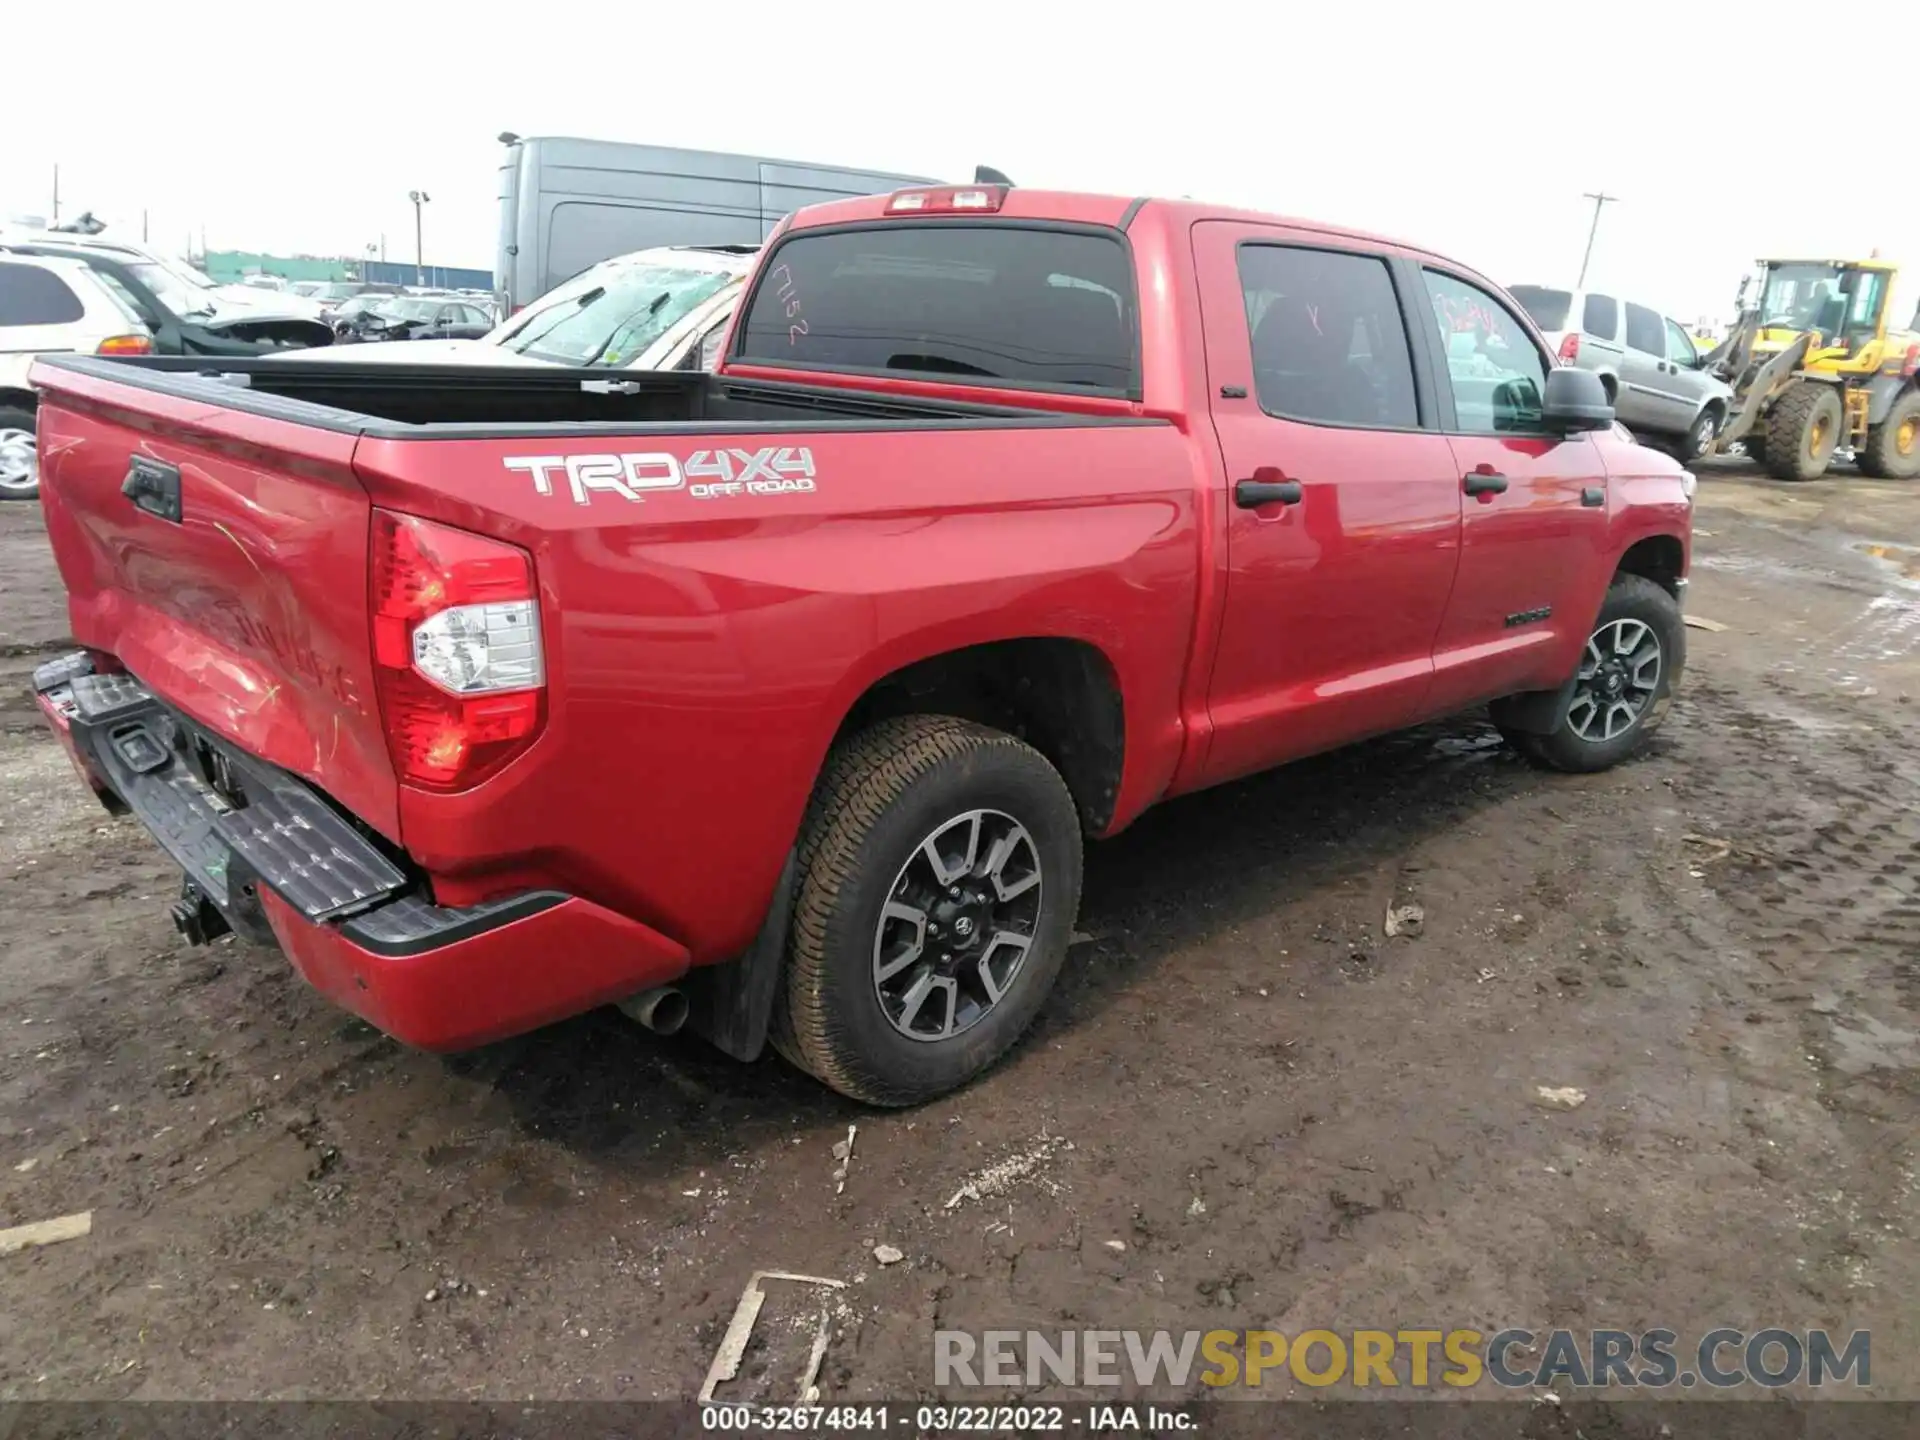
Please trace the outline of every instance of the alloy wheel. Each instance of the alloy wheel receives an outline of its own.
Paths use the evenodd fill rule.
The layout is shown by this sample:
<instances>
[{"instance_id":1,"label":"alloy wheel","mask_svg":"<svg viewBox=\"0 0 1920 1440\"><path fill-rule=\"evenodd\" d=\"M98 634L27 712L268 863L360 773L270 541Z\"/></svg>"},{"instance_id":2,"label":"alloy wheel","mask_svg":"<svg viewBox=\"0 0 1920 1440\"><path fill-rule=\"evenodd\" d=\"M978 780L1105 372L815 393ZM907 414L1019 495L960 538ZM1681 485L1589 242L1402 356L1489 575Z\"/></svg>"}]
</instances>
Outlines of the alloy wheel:
<instances>
[{"instance_id":1,"label":"alloy wheel","mask_svg":"<svg viewBox=\"0 0 1920 1440\"><path fill-rule=\"evenodd\" d=\"M1624 617L1601 626L1589 639L1566 718L1575 735L1586 742L1598 744L1614 740L1640 722L1657 693L1664 662L1658 637L1650 626L1641 621Z\"/></svg>"},{"instance_id":2,"label":"alloy wheel","mask_svg":"<svg viewBox=\"0 0 1920 1440\"><path fill-rule=\"evenodd\" d=\"M950 1039L985 1019L1015 982L1038 933L1044 900L1040 858L1033 837L1019 821L1001 811L978 808L942 822L918 844L896 874L876 928L872 950L872 981L883 1012L896 1031L918 1042Z\"/></svg>"}]
</instances>

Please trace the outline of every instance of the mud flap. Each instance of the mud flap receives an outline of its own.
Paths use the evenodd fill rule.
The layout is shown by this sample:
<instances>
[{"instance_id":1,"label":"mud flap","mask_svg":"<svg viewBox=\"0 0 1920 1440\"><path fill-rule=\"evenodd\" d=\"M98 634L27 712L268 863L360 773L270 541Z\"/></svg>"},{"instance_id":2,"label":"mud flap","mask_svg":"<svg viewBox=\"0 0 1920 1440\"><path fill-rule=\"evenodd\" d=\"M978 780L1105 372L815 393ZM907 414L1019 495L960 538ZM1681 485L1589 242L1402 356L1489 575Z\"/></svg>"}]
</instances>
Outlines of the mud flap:
<instances>
[{"instance_id":1,"label":"mud flap","mask_svg":"<svg viewBox=\"0 0 1920 1440\"><path fill-rule=\"evenodd\" d=\"M681 983L689 999L688 1027L728 1056L748 1062L758 1059L764 1049L786 944L795 891L796 856L790 851L779 877L767 915L748 951L731 961L696 969Z\"/></svg>"},{"instance_id":2,"label":"mud flap","mask_svg":"<svg viewBox=\"0 0 1920 1440\"><path fill-rule=\"evenodd\" d=\"M1534 691L1501 698L1489 704L1490 715L1495 725L1501 729L1543 735L1555 733L1564 721L1573 697L1578 678L1578 670L1560 687L1553 690Z\"/></svg>"}]
</instances>

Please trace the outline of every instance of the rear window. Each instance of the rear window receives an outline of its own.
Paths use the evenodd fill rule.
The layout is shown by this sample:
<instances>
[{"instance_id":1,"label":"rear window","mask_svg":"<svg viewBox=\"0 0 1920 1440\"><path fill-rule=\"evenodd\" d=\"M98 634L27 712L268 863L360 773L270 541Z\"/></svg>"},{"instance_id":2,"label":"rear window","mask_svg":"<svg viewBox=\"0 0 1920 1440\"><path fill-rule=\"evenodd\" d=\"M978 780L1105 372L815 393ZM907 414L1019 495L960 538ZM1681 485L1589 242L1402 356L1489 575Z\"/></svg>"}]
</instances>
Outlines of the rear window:
<instances>
[{"instance_id":1,"label":"rear window","mask_svg":"<svg viewBox=\"0 0 1920 1440\"><path fill-rule=\"evenodd\" d=\"M1564 330L1572 296L1568 291L1523 285L1512 287L1509 292L1522 306L1542 331L1555 332Z\"/></svg>"},{"instance_id":2,"label":"rear window","mask_svg":"<svg viewBox=\"0 0 1920 1440\"><path fill-rule=\"evenodd\" d=\"M0 265L0 326L36 326L72 323L83 318L84 307L71 288L58 275L37 266L9 263Z\"/></svg>"},{"instance_id":3,"label":"rear window","mask_svg":"<svg viewBox=\"0 0 1920 1440\"><path fill-rule=\"evenodd\" d=\"M854 231L800 233L782 244L762 272L737 345L736 359L777 365L922 376L1023 388L1070 389L1127 394L1135 387L1134 288L1129 252L1115 236L1010 225L891 225Z\"/></svg>"}]
</instances>

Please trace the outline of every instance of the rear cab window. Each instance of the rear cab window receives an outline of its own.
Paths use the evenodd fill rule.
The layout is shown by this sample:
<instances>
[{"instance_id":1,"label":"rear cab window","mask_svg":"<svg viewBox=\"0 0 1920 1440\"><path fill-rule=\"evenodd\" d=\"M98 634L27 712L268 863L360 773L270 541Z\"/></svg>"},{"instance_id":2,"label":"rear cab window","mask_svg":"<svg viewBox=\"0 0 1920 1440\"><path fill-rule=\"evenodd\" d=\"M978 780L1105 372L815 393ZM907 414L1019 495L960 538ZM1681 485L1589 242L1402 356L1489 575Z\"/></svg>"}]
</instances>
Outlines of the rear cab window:
<instances>
[{"instance_id":1,"label":"rear cab window","mask_svg":"<svg viewBox=\"0 0 1920 1440\"><path fill-rule=\"evenodd\" d=\"M1025 225L1016 222L887 224L795 232L762 265L731 358L738 362L1026 389L1125 396L1139 393L1135 288L1130 253L1119 235L1091 228Z\"/></svg>"}]
</instances>

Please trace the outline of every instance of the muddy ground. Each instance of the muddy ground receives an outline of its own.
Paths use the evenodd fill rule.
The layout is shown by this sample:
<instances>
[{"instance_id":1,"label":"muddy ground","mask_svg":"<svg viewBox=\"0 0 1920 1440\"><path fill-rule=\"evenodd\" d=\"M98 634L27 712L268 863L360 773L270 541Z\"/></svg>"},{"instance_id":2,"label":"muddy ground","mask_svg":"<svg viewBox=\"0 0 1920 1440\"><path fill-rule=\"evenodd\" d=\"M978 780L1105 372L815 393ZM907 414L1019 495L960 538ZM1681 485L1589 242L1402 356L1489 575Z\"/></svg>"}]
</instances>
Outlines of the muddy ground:
<instances>
[{"instance_id":1,"label":"muddy ground","mask_svg":"<svg viewBox=\"0 0 1920 1440\"><path fill-rule=\"evenodd\" d=\"M916 1396L930 1390L933 1327L1367 1327L1872 1328L1875 1393L1920 1396L1916 1167L1920 1165L1920 757L1920 553L1920 489L1851 478L1781 487L1732 464L1705 472L1691 610L1728 628L1690 632L1691 666L1671 723L1644 757L1602 777L1549 777L1516 762L1474 716L1169 805L1092 854L1081 944L1036 1034L968 1092L908 1114L864 1113L772 1060L747 1068L601 1013L453 1061L408 1052L310 994L272 952L181 945L165 918L177 878L139 829L97 810L23 696L31 664L63 638L64 614L35 508L0 508L0 1226L91 1208L88 1238L0 1259L0 1397L687 1397L695 1392L749 1272L781 1268L847 1280L823 1373L828 1397ZM1425 907L1418 938L1382 936L1389 902ZM1544 1108L1537 1086L1586 1091L1577 1110ZM830 1148L859 1126L843 1194Z\"/></svg>"}]
</instances>

